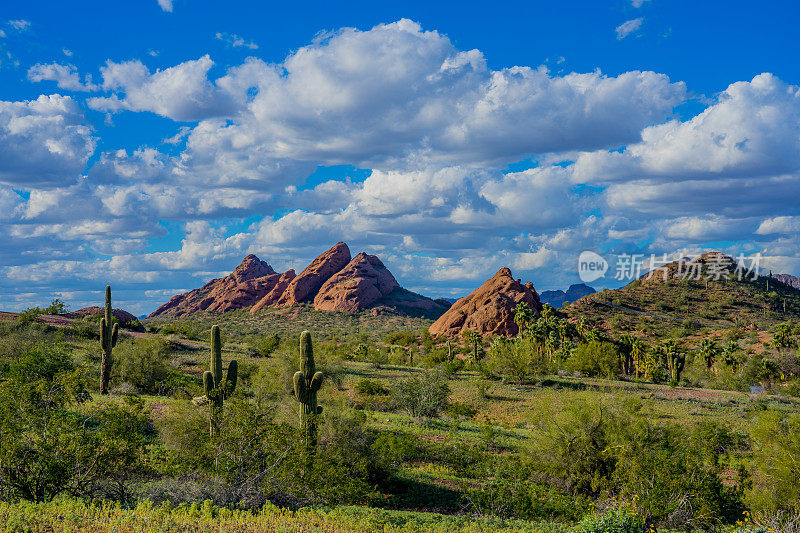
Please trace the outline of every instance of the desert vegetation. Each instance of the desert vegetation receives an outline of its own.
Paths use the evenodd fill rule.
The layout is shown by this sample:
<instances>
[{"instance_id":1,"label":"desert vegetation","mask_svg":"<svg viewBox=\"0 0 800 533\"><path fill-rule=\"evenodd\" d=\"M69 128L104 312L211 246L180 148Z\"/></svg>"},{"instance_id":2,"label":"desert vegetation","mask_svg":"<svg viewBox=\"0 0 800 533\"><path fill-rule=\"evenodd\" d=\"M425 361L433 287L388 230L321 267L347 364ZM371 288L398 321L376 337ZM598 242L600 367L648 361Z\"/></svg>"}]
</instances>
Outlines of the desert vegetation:
<instances>
[{"instance_id":1,"label":"desert vegetation","mask_svg":"<svg viewBox=\"0 0 800 533\"><path fill-rule=\"evenodd\" d=\"M697 330L691 335L646 335L635 329L615 329L592 313L580 317L545 306L539 314L522 302L513 312L519 335L484 337L471 330L453 339L431 337L425 319L371 314L333 315L310 332L255 327L250 320L236 321L236 312L187 318L171 323L159 318L112 330L113 317L83 318L52 326L33 311L0 320L0 517L8 531L44 530L241 531L305 530L348 531L648 531L658 529L791 530L800 510L797 485L800 423L799 326L792 316L754 330L743 324L722 330ZM358 325L355 332L340 336L344 319Z\"/></svg>"}]
</instances>

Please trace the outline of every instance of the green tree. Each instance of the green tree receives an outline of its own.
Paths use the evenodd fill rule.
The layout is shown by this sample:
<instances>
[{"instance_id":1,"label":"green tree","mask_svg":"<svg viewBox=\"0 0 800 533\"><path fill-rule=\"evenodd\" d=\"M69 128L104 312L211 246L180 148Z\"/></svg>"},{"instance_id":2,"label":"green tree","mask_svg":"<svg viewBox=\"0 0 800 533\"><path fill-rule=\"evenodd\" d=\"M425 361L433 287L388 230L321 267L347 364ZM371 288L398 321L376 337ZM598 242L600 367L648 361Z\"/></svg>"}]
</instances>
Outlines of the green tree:
<instances>
[{"instance_id":1,"label":"green tree","mask_svg":"<svg viewBox=\"0 0 800 533\"><path fill-rule=\"evenodd\" d=\"M704 362L709 371L713 366L720 353L720 349L717 343L713 340L709 338L704 338L698 346L697 353Z\"/></svg>"},{"instance_id":2,"label":"green tree","mask_svg":"<svg viewBox=\"0 0 800 533\"><path fill-rule=\"evenodd\" d=\"M473 346L473 361L477 362L479 358L478 353L478 348L482 341L482 335L476 331L468 329L462 332L462 336L467 344Z\"/></svg>"},{"instance_id":3,"label":"green tree","mask_svg":"<svg viewBox=\"0 0 800 533\"><path fill-rule=\"evenodd\" d=\"M513 319L518 328L518 335L523 335L526 330L530 327L535 318L535 313L527 303L523 301L519 301L515 306Z\"/></svg>"}]
</instances>

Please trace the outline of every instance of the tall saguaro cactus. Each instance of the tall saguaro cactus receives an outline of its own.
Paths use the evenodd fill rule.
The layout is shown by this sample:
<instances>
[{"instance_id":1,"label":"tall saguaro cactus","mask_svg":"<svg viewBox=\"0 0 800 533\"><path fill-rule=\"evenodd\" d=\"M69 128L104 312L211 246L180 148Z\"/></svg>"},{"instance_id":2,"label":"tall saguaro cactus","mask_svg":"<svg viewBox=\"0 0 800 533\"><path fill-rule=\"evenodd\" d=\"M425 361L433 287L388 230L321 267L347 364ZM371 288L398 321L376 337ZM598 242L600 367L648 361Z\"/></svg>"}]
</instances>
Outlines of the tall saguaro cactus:
<instances>
[{"instance_id":1,"label":"tall saguaro cactus","mask_svg":"<svg viewBox=\"0 0 800 533\"><path fill-rule=\"evenodd\" d=\"M105 291L105 307L104 316L101 320L100 325L100 337L102 350L101 369L101 375L100 394L108 394L112 362L112 349L117 343L119 331L118 323L113 323L113 318L111 300L111 286L107 285Z\"/></svg>"},{"instance_id":2,"label":"tall saguaro cactus","mask_svg":"<svg viewBox=\"0 0 800 533\"><path fill-rule=\"evenodd\" d=\"M214 325L211 331L212 335L211 344L211 370L203 373L203 383L205 395L194 399L194 403L198 405L210 404L209 429L211 437L219 435L224 407L224 400L234 392L238 381L238 364L237 360L232 360L228 366L227 373L223 376L221 332L218 325Z\"/></svg>"},{"instance_id":3,"label":"tall saguaro cactus","mask_svg":"<svg viewBox=\"0 0 800 533\"><path fill-rule=\"evenodd\" d=\"M313 456L317 443L317 416L322 413L322 407L317 404L317 394L322 384L324 376L322 372L316 371L311 334L307 331L303 331L300 337L300 362L301 370L294 374L293 381L295 396L301 406L300 417L304 432L309 468L312 466Z\"/></svg>"},{"instance_id":4,"label":"tall saguaro cactus","mask_svg":"<svg viewBox=\"0 0 800 533\"><path fill-rule=\"evenodd\" d=\"M686 354L677 351L668 353L668 364L670 372L671 381L676 384L680 381L681 374L684 368L686 359Z\"/></svg>"}]
</instances>

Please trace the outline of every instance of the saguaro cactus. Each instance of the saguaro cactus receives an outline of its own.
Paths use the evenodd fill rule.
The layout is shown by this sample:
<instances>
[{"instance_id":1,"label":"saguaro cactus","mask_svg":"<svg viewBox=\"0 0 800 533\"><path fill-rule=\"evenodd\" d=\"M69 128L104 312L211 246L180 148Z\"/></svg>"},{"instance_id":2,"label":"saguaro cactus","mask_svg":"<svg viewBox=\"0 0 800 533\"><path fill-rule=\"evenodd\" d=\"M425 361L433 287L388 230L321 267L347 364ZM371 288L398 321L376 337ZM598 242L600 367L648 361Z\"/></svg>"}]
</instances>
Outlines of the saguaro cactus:
<instances>
[{"instance_id":1,"label":"saguaro cactus","mask_svg":"<svg viewBox=\"0 0 800 533\"><path fill-rule=\"evenodd\" d=\"M676 384L680 381L680 377L685 365L686 356L684 353L673 351L668 354L668 362L670 373L671 381Z\"/></svg>"},{"instance_id":2,"label":"saguaro cactus","mask_svg":"<svg viewBox=\"0 0 800 533\"><path fill-rule=\"evenodd\" d=\"M119 331L118 323L113 323L113 318L111 300L111 288L109 284L105 290L105 307L104 316L101 320L100 325L100 337L102 350L101 369L101 375L100 394L108 394L112 362L112 349L117 343Z\"/></svg>"},{"instance_id":3,"label":"saguaro cactus","mask_svg":"<svg viewBox=\"0 0 800 533\"><path fill-rule=\"evenodd\" d=\"M323 373L316 371L313 350L311 332L303 331L300 337L300 360L301 370L294 374L293 381L295 397L301 405L300 417L303 428L308 459L308 467L311 466L312 459L317 443L317 415L322 414L322 407L317 404L317 394L323 382Z\"/></svg>"},{"instance_id":4,"label":"saguaro cactus","mask_svg":"<svg viewBox=\"0 0 800 533\"><path fill-rule=\"evenodd\" d=\"M211 437L218 435L221 424L224 407L224 400L234 392L237 384L238 376L238 364L236 360L232 360L228 366L227 373L223 376L221 335L219 325L214 325L211 331L212 335L211 344L211 370L203 373L203 383L205 395L194 399L194 403L198 405L210 404L209 429Z\"/></svg>"}]
</instances>

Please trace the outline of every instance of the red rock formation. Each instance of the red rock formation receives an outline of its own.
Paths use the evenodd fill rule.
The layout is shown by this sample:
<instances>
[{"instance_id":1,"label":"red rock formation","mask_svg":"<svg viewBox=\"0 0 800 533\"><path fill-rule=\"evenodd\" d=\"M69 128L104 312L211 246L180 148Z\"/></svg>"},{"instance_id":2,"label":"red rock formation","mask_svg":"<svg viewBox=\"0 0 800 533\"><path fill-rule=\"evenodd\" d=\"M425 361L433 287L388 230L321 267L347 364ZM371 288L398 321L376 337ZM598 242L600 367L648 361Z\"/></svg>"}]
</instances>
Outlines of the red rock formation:
<instances>
[{"instance_id":1,"label":"red rock formation","mask_svg":"<svg viewBox=\"0 0 800 533\"><path fill-rule=\"evenodd\" d=\"M357 312L367 308L380 299L390 294L399 285L394 277L384 265L377 256L371 255L361 252L355 257L342 269L328 279L322 286L314 299L314 306L316 310L350 312Z\"/></svg>"},{"instance_id":2,"label":"red rock formation","mask_svg":"<svg viewBox=\"0 0 800 533\"><path fill-rule=\"evenodd\" d=\"M317 257L314 261L290 282L281 296L276 303L279 306L289 306L312 300L325 282L349 263L351 259L349 248L345 243L339 242L330 249Z\"/></svg>"},{"instance_id":3,"label":"red rock formation","mask_svg":"<svg viewBox=\"0 0 800 533\"><path fill-rule=\"evenodd\" d=\"M104 307L92 306L84 308L63 315L69 318L76 319L88 316L103 315L104 313ZM137 320L137 317L126 311L119 309L112 309L112 314L119 322L122 327L133 321Z\"/></svg>"},{"instance_id":4,"label":"red rock formation","mask_svg":"<svg viewBox=\"0 0 800 533\"><path fill-rule=\"evenodd\" d=\"M297 276L293 269L279 275L268 265L251 254L229 276L213 280L202 287L174 297L149 316L167 315L178 317L201 311L222 312L249 307L252 315L270 306L288 306L313 302L315 309L336 312L358 312L367 308L381 306L394 312L436 318L450 305L445 302L437 302L402 288L391 273L376 256L361 253L351 260L349 249L345 243L340 242L318 257Z\"/></svg>"},{"instance_id":5,"label":"red rock formation","mask_svg":"<svg viewBox=\"0 0 800 533\"><path fill-rule=\"evenodd\" d=\"M150 317L165 315L178 317L201 311L210 311L223 312L253 305L273 289L282 276L274 272L271 266L251 254L246 257L242 262L232 273L225 277L212 280L200 288L175 296L167 303L158 308Z\"/></svg>"},{"instance_id":6,"label":"red rock formation","mask_svg":"<svg viewBox=\"0 0 800 533\"><path fill-rule=\"evenodd\" d=\"M251 308L251 315L267 307L274 305L282 295L291 281L295 278L295 271L292 269L282 274L281 274L275 286L261 299Z\"/></svg>"},{"instance_id":7,"label":"red rock formation","mask_svg":"<svg viewBox=\"0 0 800 533\"><path fill-rule=\"evenodd\" d=\"M520 302L526 302L537 314L542 307L537 294L531 282L524 284L513 278L510 268L502 268L491 278L469 295L457 301L428 329L432 335L458 336L465 330L473 330L485 335L495 334L504 335L517 335L518 327L513 320L515 306Z\"/></svg>"}]
</instances>

